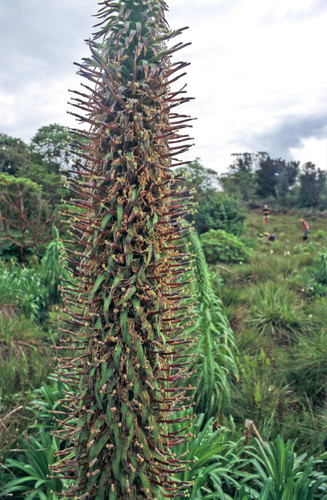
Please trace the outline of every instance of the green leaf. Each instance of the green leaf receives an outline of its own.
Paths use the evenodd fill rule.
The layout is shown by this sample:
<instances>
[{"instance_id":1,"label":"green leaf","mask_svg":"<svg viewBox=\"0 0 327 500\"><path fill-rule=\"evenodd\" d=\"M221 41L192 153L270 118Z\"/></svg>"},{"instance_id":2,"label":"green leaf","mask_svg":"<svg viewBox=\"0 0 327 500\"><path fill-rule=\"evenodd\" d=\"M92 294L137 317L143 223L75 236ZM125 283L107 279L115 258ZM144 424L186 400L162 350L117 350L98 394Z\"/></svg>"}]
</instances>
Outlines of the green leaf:
<instances>
[{"instance_id":1,"label":"green leaf","mask_svg":"<svg viewBox=\"0 0 327 500\"><path fill-rule=\"evenodd\" d=\"M109 213L107 213L102 220L100 224L101 229L105 229L106 226L109 221L112 217L113 216Z\"/></svg>"},{"instance_id":2,"label":"green leaf","mask_svg":"<svg viewBox=\"0 0 327 500\"><path fill-rule=\"evenodd\" d=\"M102 273L104 274L99 275L94 284L92 289L90 293L90 298L92 298L104 280L106 275L106 274Z\"/></svg>"}]
</instances>

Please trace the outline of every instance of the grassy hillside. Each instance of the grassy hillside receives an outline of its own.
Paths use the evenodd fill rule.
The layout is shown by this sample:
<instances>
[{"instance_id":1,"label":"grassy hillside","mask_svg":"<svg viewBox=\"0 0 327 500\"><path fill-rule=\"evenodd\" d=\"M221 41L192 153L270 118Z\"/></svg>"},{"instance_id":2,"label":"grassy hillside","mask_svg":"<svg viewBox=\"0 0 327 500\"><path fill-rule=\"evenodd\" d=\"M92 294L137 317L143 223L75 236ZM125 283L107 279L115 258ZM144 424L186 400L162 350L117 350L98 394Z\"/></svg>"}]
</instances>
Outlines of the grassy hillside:
<instances>
[{"instance_id":1,"label":"grassy hillside","mask_svg":"<svg viewBox=\"0 0 327 500\"><path fill-rule=\"evenodd\" d=\"M327 246L326 219L309 213L304 217L310 226L309 240L303 242L300 218L300 214L272 214L268 226L263 225L261 213L252 212L247 219L244 240L254 245L254 252L250 260L244 263L222 265L218 262L213 268L216 272L215 291L222 299L235 334L238 350L239 380L233 382L231 412L237 422L241 424L247 419L253 420L264 440L273 439L279 433L285 438L297 438L297 449L315 454L324 451L327 433L326 383L327 377ZM277 234L277 239L273 242L269 241L264 231Z\"/></svg>"}]
</instances>

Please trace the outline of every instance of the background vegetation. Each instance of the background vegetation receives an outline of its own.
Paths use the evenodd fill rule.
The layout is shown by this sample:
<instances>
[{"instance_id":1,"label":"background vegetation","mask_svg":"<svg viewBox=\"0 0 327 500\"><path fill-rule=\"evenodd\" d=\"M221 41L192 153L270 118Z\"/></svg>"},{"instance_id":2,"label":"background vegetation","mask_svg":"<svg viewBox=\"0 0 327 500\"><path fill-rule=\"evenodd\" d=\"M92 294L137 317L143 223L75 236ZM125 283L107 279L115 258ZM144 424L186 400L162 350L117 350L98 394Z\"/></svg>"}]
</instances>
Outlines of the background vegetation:
<instances>
[{"instance_id":1,"label":"background vegetation","mask_svg":"<svg viewBox=\"0 0 327 500\"><path fill-rule=\"evenodd\" d=\"M192 334L199 339L194 353L199 354L190 367L190 380L195 388L198 415L190 430L196 437L189 447L180 444L176 453L186 453L189 460L197 459L181 479L194 481L191 498L232 500L270 499L302 500L327 498L326 458L327 434L326 379L327 337L327 204L326 173L310 163L304 165L271 158L266 153L238 154L226 174L220 176L202 166L199 159L186 168L198 203L198 212L192 217L200 238L191 242L196 276L195 286L198 302L192 312L197 318ZM61 220L70 207L60 201L64 195L69 200L69 193L64 184L63 174L73 175L73 159L67 151L68 134L64 127L55 124L40 128L28 146L21 140L0 134L0 256L0 498L57 499L56 493L67 486L64 480L50 478L48 467L57 460L66 443L51 435L61 418L60 402L67 388L52 376L57 361L50 344L60 347L61 314L56 309L60 302L58 287L66 271L60 262L61 248L69 238ZM303 216L310 224L309 240L303 242L300 220ZM262 207L266 202L271 210L269 224L266 228L262 220ZM267 240L270 233L277 235L275 241ZM18 200L24 211L18 211Z\"/></svg>"}]
</instances>

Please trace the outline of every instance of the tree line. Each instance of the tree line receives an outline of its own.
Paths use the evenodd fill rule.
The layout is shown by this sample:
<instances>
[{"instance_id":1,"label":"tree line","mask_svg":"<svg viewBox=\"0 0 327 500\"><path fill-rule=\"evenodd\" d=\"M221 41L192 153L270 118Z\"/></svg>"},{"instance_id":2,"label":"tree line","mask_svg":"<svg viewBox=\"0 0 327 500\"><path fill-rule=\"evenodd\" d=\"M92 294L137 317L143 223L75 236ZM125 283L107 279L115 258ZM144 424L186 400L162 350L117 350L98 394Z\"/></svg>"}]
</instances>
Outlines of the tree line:
<instances>
[{"instance_id":1,"label":"tree line","mask_svg":"<svg viewBox=\"0 0 327 500\"><path fill-rule=\"evenodd\" d=\"M57 124L51 124L40 128L27 145L22 139L9 136L0 132L0 249L2 257L14 256L23 262L33 254L37 254L44 251L46 245L52 238L52 226L61 226L61 217L60 212L63 207L61 200L69 198L69 191L65 184L65 175L70 175L68 171L72 166L74 155L70 152L68 147L69 135L67 128Z\"/></svg>"},{"instance_id":2,"label":"tree line","mask_svg":"<svg viewBox=\"0 0 327 500\"><path fill-rule=\"evenodd\" d=\"M235 154L233 163L231 164L227 173L220 176L219 180L225 193L240 199L250 206L263 201L272 201L280 207L287 208L297 207L302 208L324 209L326 207L327 195L326 184L327 172L318 168L311 162L307 162L300 166L300 161L287 161L281 158L273 159L265 151L256 153L249 153Z\"/></svg>"},{"instance_id":3,"label":"tree line","mask_svg":"<svg viewBox=\"0 0 327 500\"><path fill-rule=\"evenodd\" d=\"M69 147L69 133L67 128L58 124L52 124L39 128L28 145L21 139L0 133L0 257L17 257L22 263L34 254L42 255L46 245L51 239L53 225L62 228L62 215L70 209L62 200L69 200L71 193L65 185L65 178L72 175L74 168L74 156ZM318 168L310 161L302 165L297 161L287 161L280 158L274 159L266 152L250 153L246 152L234 154L234 160L225 173L221 174L214 170L205 168L198 158L186 167L180 167L187 175L188 180L184 182L188 188L192 188L197 206L191 217L199 234L203 233L211 229L222 229L237 235L242 233L247 208L255 208L267 203L278 208L285 209L298 208L324 210L327 202L327 172Z\"/></svg>"}]
</instances>

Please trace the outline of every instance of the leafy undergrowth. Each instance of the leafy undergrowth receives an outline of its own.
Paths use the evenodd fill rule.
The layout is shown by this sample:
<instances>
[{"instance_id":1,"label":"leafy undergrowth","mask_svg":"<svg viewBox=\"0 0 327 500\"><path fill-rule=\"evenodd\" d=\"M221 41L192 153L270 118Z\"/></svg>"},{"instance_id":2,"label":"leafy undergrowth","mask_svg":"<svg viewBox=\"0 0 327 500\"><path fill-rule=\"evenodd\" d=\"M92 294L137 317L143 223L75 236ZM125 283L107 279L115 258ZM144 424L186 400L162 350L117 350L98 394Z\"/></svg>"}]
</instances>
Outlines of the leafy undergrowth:
<instances>
[{"instance_id":1,"label":"leafy undergrowth","mask_svg":"<svg viewBox=\"0 0 327 500\"><path fill-rule=\"evenodd\" d=\"M211 281L215 293L222 299L233 329L238 351L237 355L238 377L229 377L226 398L232 402L225 409L225 419L199 415L188 431L196 436L191 445L181 444L174 451L190 462L190 468L181 475L180 480L194 481L191 498L226 500L319 500L327 498L326 456L325 449L327 422L326 387L327 327L325 270L327 239L322 218L309 220L312 231L307 242L303 243L299 216L272 216L268 231L278 233L278 240L270 243L263 234L261 217L250 213L244 242L253 249L253 256L244 264L213 263ZM67 482L49 477L48 466L56 462L55 452L64 448L65 444L49 434L59 426L48 411L57 411L56 418L61 419L59 400L68 389L52 378L44 382L54 366L54 354L50 352L49 345L57 335L62 321L54 309L48 306L46 321L39 321L37 314L25 317L8 278L8 288L4 289L0 331L2 412L0 416L0 498L30 499L35 498L57 500L55 492L68 487ZM244 436L245 419L253 421L263 441ZM213 342L220 337L212 330ZM26 271L26 275L36 273L35 269Z\"/></svg>"}]
</instances>

